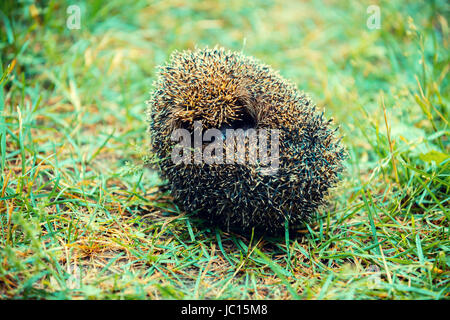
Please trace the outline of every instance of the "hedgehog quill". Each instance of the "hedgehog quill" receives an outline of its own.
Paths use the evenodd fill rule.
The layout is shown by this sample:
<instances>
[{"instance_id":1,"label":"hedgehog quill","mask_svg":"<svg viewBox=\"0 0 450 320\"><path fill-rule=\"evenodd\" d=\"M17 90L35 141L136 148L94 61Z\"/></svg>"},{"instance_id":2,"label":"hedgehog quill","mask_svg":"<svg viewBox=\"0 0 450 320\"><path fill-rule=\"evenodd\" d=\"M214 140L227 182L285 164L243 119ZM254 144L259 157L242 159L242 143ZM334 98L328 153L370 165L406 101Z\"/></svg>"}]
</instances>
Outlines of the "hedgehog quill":
<instances>
[{"instance_id":1,"label":"hedgehog quill","mask_svg":"<svg viewBox=\"0 0 450 320\"><path fill-rule=\"evenodd\" d=\"M346 153L330 120L324 119L323 112L319 113L309 96L299 90L270 67L252 57L220 48L174 52L168 62L160 68L147 110L152 149L157 158L162 177L167 180L169 189L176 203L186 212L193 212L216 226L243 233L253 230L274 234L284 230L287 223L292 229L309 220L320 206L324 204L329 190L337 184L343 171L343 163Z\"/></svg>"}]
</instances>

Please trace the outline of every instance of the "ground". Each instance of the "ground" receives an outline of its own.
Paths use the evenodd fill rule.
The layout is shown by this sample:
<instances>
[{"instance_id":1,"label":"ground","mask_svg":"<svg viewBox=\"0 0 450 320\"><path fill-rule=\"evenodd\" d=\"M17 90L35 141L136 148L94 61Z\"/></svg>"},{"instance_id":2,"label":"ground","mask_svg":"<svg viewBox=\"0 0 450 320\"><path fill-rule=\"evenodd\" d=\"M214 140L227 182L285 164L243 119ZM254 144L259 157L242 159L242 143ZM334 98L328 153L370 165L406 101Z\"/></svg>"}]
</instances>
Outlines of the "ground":
<instances>
[{"instance_id":1,"label":"ground","mask_svg":"<svg viewBox=\"0 0 450 320\"><path fill-rule=\"evenodd\" d=\"M0 4L0 48L1 52L0 129L1 170L0 207L0 299L207 299L448 299L450 294L449 187L449 33L448 20L450 9L447 1L269 1L161 1L28 1L3 0ZM319 210L315 219L299 230L278 238L239 235L205 225L190 212L182 212L173 203L156 171L147 162L150 144L146 130L145 111L158 65L167 60L173 50L218 45L252 55L279 70L281 75L309 93L326 116L334 118L349 154L342 182L330 195L329 205ZM77 7L81 11L78 30L76 18Z\"/></svg>"}]
</instances>

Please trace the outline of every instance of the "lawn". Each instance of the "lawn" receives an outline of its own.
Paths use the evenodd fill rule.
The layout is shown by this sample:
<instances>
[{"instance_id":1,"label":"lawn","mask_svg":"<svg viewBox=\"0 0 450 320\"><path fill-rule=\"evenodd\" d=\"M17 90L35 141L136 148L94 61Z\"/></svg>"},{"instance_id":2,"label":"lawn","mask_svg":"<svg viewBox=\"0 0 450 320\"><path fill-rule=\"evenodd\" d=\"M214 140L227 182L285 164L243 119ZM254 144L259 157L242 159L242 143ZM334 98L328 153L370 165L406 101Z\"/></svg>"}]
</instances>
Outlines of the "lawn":
<instances>
[{"instance_id":1,"label":"lawn","mask_svg":"<svg viewBox=\"0 0 450 320\"><path fill-rule=\"evenodd\" d=\"M449 71L450 67L449 30L450 5L445 1L249 1L129 1L56 1L8 0L0 2L0 151L1 173L0 196L0 299L450 299L450 216ZM329 204L317 211L316 218L297 231L278 237L242 235L211 227L189 212L183 212L173 203L152 163L145 111L157 69L174 51L218 45L261 59L310 95L327 117L334 119L348 153L342 182L330 194ZM380 20L374 18L379 8ZM80 21L74 18L79 9Z\"/></svg>"}]
</instances>

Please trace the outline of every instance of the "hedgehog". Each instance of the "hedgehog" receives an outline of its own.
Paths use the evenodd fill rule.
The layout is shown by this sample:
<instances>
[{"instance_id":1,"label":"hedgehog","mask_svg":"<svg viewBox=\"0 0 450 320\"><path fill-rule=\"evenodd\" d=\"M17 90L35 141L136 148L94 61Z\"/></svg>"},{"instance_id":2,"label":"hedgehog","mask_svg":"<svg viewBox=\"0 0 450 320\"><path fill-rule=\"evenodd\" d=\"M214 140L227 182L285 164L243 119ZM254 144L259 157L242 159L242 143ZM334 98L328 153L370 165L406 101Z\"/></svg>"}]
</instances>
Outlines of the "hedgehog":
<instances>
[{"instance_id":1,"label":"hedgehog","mask_svg":"<svg viewBox=\"0 0 450 320\"><path fill-rule=\"evenodd\" d=\"M157 160L159 170L176 205L186 212L192 213L213 226L240 233L253 231L277 235L287 228L298 228L311 220L319 208L328 202L330 189L336 186L341 178L346 152L331 120L324 119L323 112L319 112L310 97L270 67L253 57L219 47L202 49L175 51L164 65L160 66L151 96L147 103L147 118L152 152ZM233 144L227 132L242 139ZM236 156L236 151L241 141L245 151ZM200 157L208 149L213 160ZM272 159L276 165L269 167L267 159ZM224 161L233 156L239 161ZM204 138L208 132L212 132L209 140ZM179 154L178 161L174 161L174 154ZM174 137L174 132L182 132ZM258 149L255 153L248 151Z\"/></svg>"}]
</instances>

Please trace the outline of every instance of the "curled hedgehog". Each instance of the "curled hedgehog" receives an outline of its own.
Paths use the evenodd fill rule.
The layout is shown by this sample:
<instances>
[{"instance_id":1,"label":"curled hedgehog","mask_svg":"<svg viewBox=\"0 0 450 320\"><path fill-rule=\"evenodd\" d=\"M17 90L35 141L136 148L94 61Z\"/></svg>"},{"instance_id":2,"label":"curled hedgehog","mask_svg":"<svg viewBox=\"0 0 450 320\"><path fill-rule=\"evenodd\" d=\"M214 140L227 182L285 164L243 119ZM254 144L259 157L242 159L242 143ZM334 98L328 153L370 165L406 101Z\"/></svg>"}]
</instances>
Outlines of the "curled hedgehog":
<instances>
[{"instance_id":1,"label":"curled hedgehog","mask_svg":"<svg viewBox=\"0 0 450 320\"><path fill-rule=\"evenodd\" d=\"M153 152L158 160L159 168L177 205L187 212L194 212L214 225L242 233L253 230L273 234L283 231L286 226L294 228L309 220L324 202L330 188L334 187L341 177L346 152L336 134L337 129L319 113L310 98L268 66L251 57L217 47L213 49L200 49L173 53L169 61L160 68L148 106L147 112ZM229 155L235 150L228 142L227 131L241 129L246 132L250 130L272 132L268 142L269 156L277 155L277 168L268 174L264 169L268 163L263 161L250 161L248 153L239 161L233 163L219 162L195 161L196 152L183 154L185 161L174 162L173 151L178 144L172 133L179 129L187 130L194 141L196 129L200 135L210 128L222 134L224 153ZM203 139L197 146L203 152L207 146ZM271 140L275 129L277 134L277 140ZM245 145L249 145L249 137L246 136ZM221 140L216 134L214 141Z\"/></svg>"}]
</instances>

